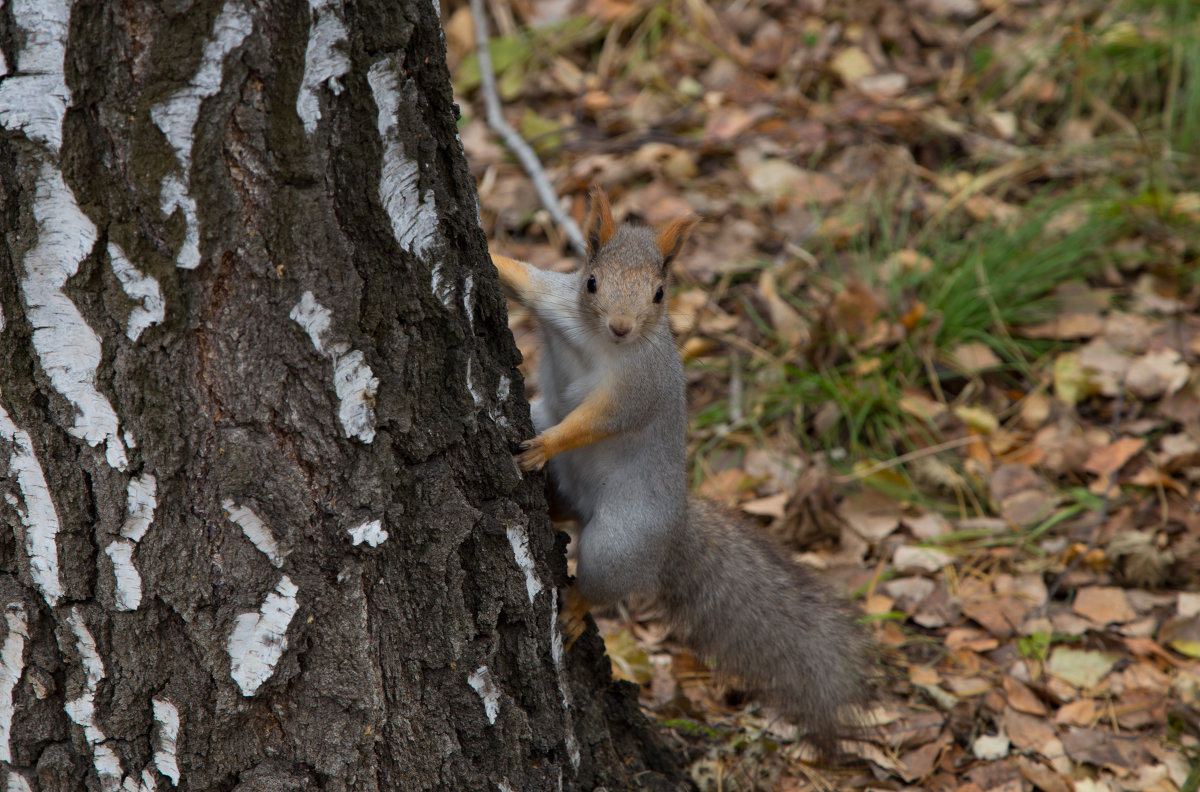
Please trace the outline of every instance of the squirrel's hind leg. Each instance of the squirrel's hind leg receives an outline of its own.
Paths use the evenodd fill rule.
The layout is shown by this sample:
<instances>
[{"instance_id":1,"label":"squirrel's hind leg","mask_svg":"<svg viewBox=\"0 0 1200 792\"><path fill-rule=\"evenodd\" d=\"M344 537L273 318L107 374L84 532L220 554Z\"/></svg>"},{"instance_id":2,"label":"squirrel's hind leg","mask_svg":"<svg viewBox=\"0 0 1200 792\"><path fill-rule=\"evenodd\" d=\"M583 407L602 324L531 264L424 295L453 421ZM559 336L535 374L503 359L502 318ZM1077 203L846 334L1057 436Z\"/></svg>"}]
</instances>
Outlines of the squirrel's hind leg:
<instances>
[{"instance_id":1,"label":"squirrel's hind leg","mask_svg":"<svg viewBox=\"0 0 1200 792\"><path fill-rule=\"evenodd\" d=\"M593 604L610 605L632 594L655 592L661 568L663 541L655 536L664 530L664 516L640 508L638 499L614 499L598 505L591 518L582 528L578 544L577 581L581 593Z\"/></svg>"}]
</instances>

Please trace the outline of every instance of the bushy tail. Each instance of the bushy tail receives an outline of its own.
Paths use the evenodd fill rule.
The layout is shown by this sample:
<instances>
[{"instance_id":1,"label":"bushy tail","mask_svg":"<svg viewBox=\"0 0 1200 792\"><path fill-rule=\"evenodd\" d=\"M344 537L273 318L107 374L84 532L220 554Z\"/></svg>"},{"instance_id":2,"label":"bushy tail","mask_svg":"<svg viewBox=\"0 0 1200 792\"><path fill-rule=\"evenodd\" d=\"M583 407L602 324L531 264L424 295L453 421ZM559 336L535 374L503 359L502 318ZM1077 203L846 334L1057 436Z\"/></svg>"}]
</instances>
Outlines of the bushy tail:
<instances>
[{"instance_id":1,"label":"bushy tail","mask_svg":"<svg viewBox=\"0 0 1200 792\"><path fill-rule=\"evenodd\" d=\"M854 715L870 698L866 678L872 658L871 644L848 603L828 590L810 572L787 559L776 546L735 517L702 500L689 499L688 525L672 543L662 576L660 595L673 626L698 654L714 661L718 671L734 675L799 728L825 759L836 754L837 740L848 732Z\"/></svg>"}]
</instances>

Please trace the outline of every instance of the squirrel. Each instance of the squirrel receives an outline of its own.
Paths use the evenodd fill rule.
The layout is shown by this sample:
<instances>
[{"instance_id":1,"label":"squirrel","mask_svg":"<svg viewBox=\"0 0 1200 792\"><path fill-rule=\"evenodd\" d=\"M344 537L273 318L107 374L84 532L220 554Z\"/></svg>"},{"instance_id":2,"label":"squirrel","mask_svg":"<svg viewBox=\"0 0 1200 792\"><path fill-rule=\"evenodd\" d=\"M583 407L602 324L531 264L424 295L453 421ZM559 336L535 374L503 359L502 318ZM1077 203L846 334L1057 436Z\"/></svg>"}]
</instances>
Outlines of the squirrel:
<instances>
[{"instance_id":1,"label":"squirrel","mask_svg":"<svg viewBox=\"0 0 1200 792\"><path fill-rule=\"evenodd\" d=\"M536 437L521 444L515 459L522 471L535 471L548 464L552 501L581 525L577 556L577 588L591 605L608 605L633 594L650 594L666 611L668 624L690 649L739 679L800 729L822 758L831 758L852 714L866 705L869 644L848 603L832 593L807 570L788 560L780 548L735 516L687 492L686 385L682 363L668 324L666 297L669 269L698 218L685 216L657 229L629 224L615 225L606 195L596 187L586 223L588 261L573 274L556 273L492 252L503 288L537 316L543 341L539 372L541 395L530 404Z\"/></svg>"}]
</instances>

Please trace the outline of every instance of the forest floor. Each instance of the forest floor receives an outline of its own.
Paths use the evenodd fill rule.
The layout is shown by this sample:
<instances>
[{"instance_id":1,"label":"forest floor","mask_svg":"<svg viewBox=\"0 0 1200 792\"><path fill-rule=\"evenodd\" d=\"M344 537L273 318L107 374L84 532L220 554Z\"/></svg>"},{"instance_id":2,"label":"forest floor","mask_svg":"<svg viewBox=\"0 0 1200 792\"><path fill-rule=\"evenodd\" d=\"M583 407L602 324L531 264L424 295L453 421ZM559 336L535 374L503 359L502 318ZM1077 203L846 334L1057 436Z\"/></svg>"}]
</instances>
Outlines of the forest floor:
<instances>
[{"instance_id":1,"label":"forest floor","mask_svg":"<svg viewBox=\"0 0 1200 792\"><path fill-rule=\"evenodd\" d=\"M581 221L591 184L606 188L617 216L658 223L694 212L703 218L677 264L670 316L688 367L694 487L742 511L857 598L890 670L863 740L846 745L852 761L835 769L814 766L784 727L723 689L695 659L678 650L648 610L599 620L617 673L640 684L644 709L680 738L702 789L926 789L971 792L1195 792L1200 784L1200 97L1200 4L1192 0L861 0L493 0L491 46L507 117L537 149L564 204ZM576 264L525 174L485 125L468 8L442 3L465 149L478 182L483 220L496 249L554 269ZM511 321L535 389L535 323L514 305Z\"/></svg>"}]
</instances>

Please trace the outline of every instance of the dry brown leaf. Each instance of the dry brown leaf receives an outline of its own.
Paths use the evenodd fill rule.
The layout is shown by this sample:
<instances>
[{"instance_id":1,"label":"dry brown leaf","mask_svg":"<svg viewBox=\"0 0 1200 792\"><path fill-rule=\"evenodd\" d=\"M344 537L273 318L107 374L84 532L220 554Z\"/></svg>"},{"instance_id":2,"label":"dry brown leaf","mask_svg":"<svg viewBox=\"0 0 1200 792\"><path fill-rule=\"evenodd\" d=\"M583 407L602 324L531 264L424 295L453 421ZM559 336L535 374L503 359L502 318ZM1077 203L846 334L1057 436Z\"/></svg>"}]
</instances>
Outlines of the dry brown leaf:
<instances>
[{"instance_id":1,"label":"dry brown leaf","mask_svg":"<svg viewBox=\"0 0 1200 792\"><path fill-rule=\"evenodd\" d=\"M1002 718L1004 729L1016 747L1026 751L1036 752L1049 758L1061 755L1064 751L1055 729L1047 719L1039 715L1033 715L1021 712L1010 706L1006 706Z\"/></svg>"},{"instance_id":2,"label":"dry brown leaf","mask_svg":"<svg viewBox=\"0 0 1200 792\"><path fill-rule=\"evenodd\" d=\"M1094 726L1100 712L1099 704L1093 699L1083 698L1063 704L1056 712L1054 719L1058 724L1086 727Z\"/></svg>"},{"instance_id":3,"label":"dry brown leaf","mask_svg":"<svg viewBox=\"0 0 1200 792\"><path fill-rule=\"evenodd\" d=\"M1125 384L1129 391L1139 398L1149 400L1156 399L1173 394L1186 384L1191 374L1190 368L1183 360L1179 353L1173 350L1161 350L1148 353L1134 360L1130 366L1126 375Z\"/></svg>"},{"instance_id":4,"label":"dry brown leaf","mask_svg":"<svg viewBox=\"0 0 1200 792\"><path fill-rule=\"evenodd\" d=\"M802 205L815 204L819 206L827 206L844 200L846 194L839 184L823 173L804 170L783 159L767 158L755 163L746 169L746 179L758 199L771 206L787 200L795 201Z\"/></svg>"},{"instance_id":5,"label":"dry brown leaf","mask_svg":"<svg viewBox=\"0 0 1200 792\"><path fill-rule=\"evenodd\" d=\"M1071 607L1075 612L1099 625L1122 624L1133 620L1138 616L1131 605L1124 589L1113 587L1091 586L1079 590Z\"/></svg>"},{"instance_id":6,"label":"dry brown leaf","mask_svg":"<svg viewBox=\"0 0 1200 792\"><path fill-rule=\"evenodd\" d=\"M1026 465L1008 464L999 466L991 477L990 485L993 498L1005 519L1018 526L1029 525L1046 518L1061 500L1061 496L1049 489L1044 480Z\"/></svg>"},{"instance_id":7,"label":"dry brown leaf","mask_svg":"<svg viewBox=\"0 0 1200 792\"><path fill-rule=\"evenodd\" d=\"M1003 688L1005 692L1007 703L1016 710L1027 714L1043 716L1047 714L1047 709L1043 701L1028 686L1011 676L1005 676L1003 683Z\"/></svg>"},{"instance_id":8,"label":"dry brown leaf","mask_svg":"<svg viewBox=\"0 0 1200 792\"><path fill-rule=\"evenodd\" d=\"M943 551L933 548L908 545L899 545L893 554L893 565L899 570L919 569L931 573L939 570L952 562L954 557Z\"/></svg>"},{"instance_id":9,"label":"dry brown leaf","mask_svg":"<svg viewBox=\"0 0 1200 792\"><path fill-rule=\"evenodd\" d=\"M830 60L829 65L832 71L848 86L854 85L863 78L875 73L875 67L868 55L860 47L852 46L842 50Z\"/></svg>"},{"instance_id":10,"label":"dry brown leaf","mask_svg":"<svg viewBox=\"0 0 1200 792\"><path fill-rule=\"evenodd\" d=\"M1104 328L1104 320L1100 315L1093 313L1065 313L1048 322L1035 325L1026 325L1015 328L1016 334L1027 338L1065 340L1090 338L1101 333Z\"/></svg>"},{"instance_id":11,"label":"dry brown leaf","mask_svg":"<svg viewBox=\"0 0 1200 792\"><path fill-rule=\"evenodd\" d=\"M1111 476L1120 471L1128 461L1138 454L1145 447L1146 441L1140 438L1123 437L1103 447L1095 449L1088 458L1084 466L1085 471L1098 475Z\"/></svg>"},{"instance_id":12,"label":"dry brown leaf","mask_svg":"<svg viewBox=\"0 0 1200 792\"><path fill-rule=\"evenodd\" d=\"M742 503L739 507L745 512L757 516L771 517L778 519L784 516L785 507L789 497L788 493L781 493L752 500Z\"/></svg>"},{"instance_id":13,"label":"dry brown leaf","mask_svg":"<svg viewBox=\"0 0 1200 792\"><path fill-rule=\"evenodd\" d=\"M1200 465L1200 441L1191 435L1186 433L1164 435L1160 440L1161 458L1161 465L1165 471L1172 471L1187 467Z\"/></svg>"},{"instance_id":14,"label":"dry brown leaf","mask_svg":"<svg viewBox=\"0 0 1200 792\"><path fill-rule=\"evenodd\" d=\"M810 332L808 323L790 303L779 294L774 274L769 270L763 270L759 280L759 292L766 303L771 324L783 344L789 347L806 347L810 340Z\"/></svg>"},{"instance_id":15,"label":"dry brown leaf","mask_svg":"<svg viewBox=\"0 0 1200 792\"><path fill-rule=\"evenodd\" d=\"M1042 792L1075 792L1075 788L1067 777L1048 766L1037 761L1033 758L1022 756L1017 758L1017 766L1022 776Z\"/></svg>"},{"instance_id":16,"label":"dry brown leaf","mask_svg":"<svg viewBox=\"0 0 1200 792\"><path fill-rule=\"evenodd\" d=\"M1110 731L1101 729L1069 729L1061 739L1069 757L1076 763L1083 763L1115 770L1130 771L1153 761L1153 757L1140 741L1133 737L1114 734Z\"/></svg>"},{"instance_id":17,"label":"dry brown leaf","mask_svg":"<svg viewBox=\"0 0 1200 792\"><path fill-rule=\"evenodd\" d=\"M843 501L838 507L837 512L849 527L867 541L878 542L896 530L899 525L901 510L899 504L883 495L873 491L867 491Z\"/></svg>"},{"instance_id":18,"label":"dry brown leaf","mask_svg":"<svg viewBox=\"0 0 1200 792\"><path fill-rule=\"evenodd\" d=\"M951 526L944 516L934 510L917 515L911 516L907 515L902 518L903 523L917 540L930 540L952 531Z\"/></svg>"}]
</instances>

